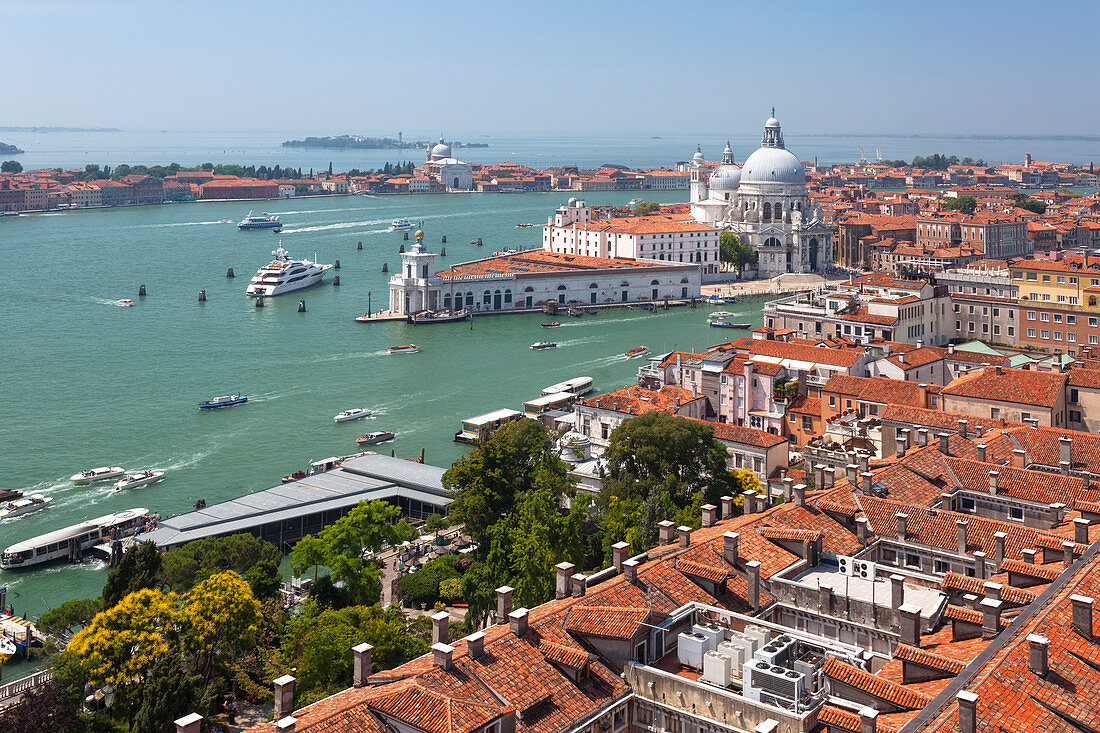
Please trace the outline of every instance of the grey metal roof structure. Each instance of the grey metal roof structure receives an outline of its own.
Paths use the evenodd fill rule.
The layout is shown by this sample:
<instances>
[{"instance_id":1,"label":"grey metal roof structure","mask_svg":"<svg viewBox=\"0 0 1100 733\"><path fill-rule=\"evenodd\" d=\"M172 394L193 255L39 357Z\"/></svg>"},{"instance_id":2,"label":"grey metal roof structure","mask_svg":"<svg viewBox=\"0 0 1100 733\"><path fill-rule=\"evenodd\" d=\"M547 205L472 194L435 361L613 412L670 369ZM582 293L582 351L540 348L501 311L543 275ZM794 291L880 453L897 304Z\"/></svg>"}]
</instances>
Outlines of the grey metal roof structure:
<instances>
[{"instance_id":1,"label":"grey metal roof structure","mask_svg":"<svg viewBox=\"0 0 1100 733\"><path fill-rule=\"evenodd\" d=\"M288 520L331 512L343 513L362 501L385 500L396 504L401 498L442 507L449 505L452 497L441 484L445 469L373 453L367 453L347 459L336 468L172 517L159 522L157 528L142 538L164 548L175 547L192 540L252 531L264 526Z\"/></svg>"}]
</instances>

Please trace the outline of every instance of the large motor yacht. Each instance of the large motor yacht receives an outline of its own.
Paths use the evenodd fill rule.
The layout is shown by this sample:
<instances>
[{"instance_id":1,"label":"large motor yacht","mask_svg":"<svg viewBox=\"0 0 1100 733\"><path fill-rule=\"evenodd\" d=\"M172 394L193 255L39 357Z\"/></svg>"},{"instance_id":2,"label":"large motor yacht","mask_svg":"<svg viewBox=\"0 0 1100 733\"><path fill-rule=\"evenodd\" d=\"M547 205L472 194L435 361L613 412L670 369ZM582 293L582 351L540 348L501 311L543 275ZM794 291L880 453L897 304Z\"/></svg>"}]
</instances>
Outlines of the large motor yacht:
<instances>
[{"instance_id":1,"label":"large motor yacht","mask_svg":"<svg viewBox=\"0 0 1100 733\"><path fill-rule=\"evenodd\" d=\"M250 296L274 296L302 289L321 282L325 272L331 268L332 264L321 264L306 260L293 260L280 241L278 249L272 252L275 259L258 270L257 274L251 279L245 293Z\"/></svg>"}]
</instances>

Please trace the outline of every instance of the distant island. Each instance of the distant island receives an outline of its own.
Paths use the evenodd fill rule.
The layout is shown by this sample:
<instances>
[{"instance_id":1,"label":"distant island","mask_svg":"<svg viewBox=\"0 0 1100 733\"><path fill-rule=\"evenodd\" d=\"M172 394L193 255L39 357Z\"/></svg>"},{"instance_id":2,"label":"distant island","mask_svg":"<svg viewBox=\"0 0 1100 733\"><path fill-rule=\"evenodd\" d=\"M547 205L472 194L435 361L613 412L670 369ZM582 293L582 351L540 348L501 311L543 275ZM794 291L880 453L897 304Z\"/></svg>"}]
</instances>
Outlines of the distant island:
<instances>
[{"instance_id":1,"label":"distant island","mask_svg":"<svg viewBox=\"0 0 1100 733\"><path fill-rule=\"evenodd\" d=\"M425 140L407 141L384 137L376 137L352 135L338 135L340 136L308 137L302 140L289 140L282 143L282 147L304 147L354 149L421 149L432 146L433 142ZM448 144L455 148L488 148L488 143L471 143L453 142Z\"/></svg>"},{"instance_id":2,"label":"distant island","mask_svg":"<svg viewBox=\"0 0 1100 733\"><path fill-rule=\"evenodd\" d=\"M25 151L17 147L17 146L0 142L0 154L16 155L24 153Z\"/></svg>"},{"instance_id":3,"label":"distant island","mask_svg":"<svg viewBox=\"0 0 1100 733\"><path fill-rule=\"evenodd\" d=\"M60 132L121 132L122 130L118 128L91 128L67 127L28 126L0 126L0 132L16 132L37 133Z\"/></svg>"}]
</instances>

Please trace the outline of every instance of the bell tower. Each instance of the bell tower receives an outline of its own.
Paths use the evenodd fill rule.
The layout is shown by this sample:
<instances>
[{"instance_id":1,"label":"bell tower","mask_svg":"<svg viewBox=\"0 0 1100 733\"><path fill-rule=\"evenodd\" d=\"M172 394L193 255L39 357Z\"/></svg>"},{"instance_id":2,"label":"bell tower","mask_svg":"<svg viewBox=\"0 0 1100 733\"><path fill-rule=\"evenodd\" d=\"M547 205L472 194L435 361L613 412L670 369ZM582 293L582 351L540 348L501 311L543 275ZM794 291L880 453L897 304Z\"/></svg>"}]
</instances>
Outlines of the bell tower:
<instances>
[{"instance_id":1,"label":"bell tower","mask_svg":"<svg viewBox=\"0 0 1100 733\"><path fill-rule=\"evenodd\" d=\"M690 166L690 202L694 203L704 200L707 196L707 183L705 177L706 170L704 157L701 151L701 147L697 146L697 150L692 159Z\"/></svg>"}]
</instances>

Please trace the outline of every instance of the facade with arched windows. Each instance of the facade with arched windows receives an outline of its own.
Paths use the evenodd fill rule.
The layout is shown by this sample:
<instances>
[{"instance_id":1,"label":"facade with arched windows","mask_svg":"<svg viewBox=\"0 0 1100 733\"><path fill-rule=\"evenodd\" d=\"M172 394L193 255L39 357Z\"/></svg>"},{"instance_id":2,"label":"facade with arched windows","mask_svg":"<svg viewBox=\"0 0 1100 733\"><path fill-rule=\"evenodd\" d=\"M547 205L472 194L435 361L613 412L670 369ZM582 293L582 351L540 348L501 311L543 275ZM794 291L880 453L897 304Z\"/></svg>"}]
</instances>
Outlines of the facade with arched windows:
<instances>
[{"instance_id":1,"label":"facade with arched windows","mask_svg":"<svg viewBox=\"0 0 1100 733\"><path fill-rule=\"evenodd\" d=\"M785 148L780 123L772 116L766 122L760 147L740 166L736 165L728 143L723 155L723 163L710 175L707 186L693 186L691 213L698 221L735 233L758 254L757 276L769 277L784 273L803 273L824 271L833 265L833 233L831 227L824 223L822 213L808 195L805 170L798 158ZM693 160L692 166L702 171L702 163Z\"/></svg>"},{"instance_id":2,"label":"facade with arched windows","mask_svg":"<svg viewBox=\"0 0 1100 733\"><path fill-rule=\"evenodd\" d=\"M445 143L441 135L437 144L427 151L424 167L425 174L436 180L448 190L468 191L473 189L472 167L466 162L453 158L451 146Z\"/></svg>"}]
</instances>

